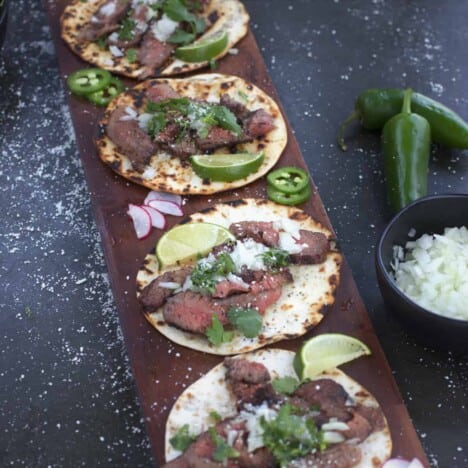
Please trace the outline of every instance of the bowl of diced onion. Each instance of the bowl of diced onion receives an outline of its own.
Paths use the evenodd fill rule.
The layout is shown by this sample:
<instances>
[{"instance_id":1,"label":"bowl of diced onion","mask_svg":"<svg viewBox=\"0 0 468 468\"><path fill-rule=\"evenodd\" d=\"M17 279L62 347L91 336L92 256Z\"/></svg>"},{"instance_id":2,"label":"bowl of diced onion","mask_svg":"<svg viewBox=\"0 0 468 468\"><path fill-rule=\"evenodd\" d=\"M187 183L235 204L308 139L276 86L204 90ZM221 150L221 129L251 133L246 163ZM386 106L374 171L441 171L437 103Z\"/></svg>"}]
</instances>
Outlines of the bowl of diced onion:
<instances>
[{"instance_id":1,"label":"bowl of diced onion","mask_svg":"<svg viewBox=\"0 0 468 468\"><path fill-rule=\"evenodd\" d=\"M450 350L457 353L468 354L468 194L447 194L421 198L406 207L392 219L381 235L376 251L376 267L378 283L387 308L397 316L418 339L428 346Z\"/></svg>"}]
</instances>

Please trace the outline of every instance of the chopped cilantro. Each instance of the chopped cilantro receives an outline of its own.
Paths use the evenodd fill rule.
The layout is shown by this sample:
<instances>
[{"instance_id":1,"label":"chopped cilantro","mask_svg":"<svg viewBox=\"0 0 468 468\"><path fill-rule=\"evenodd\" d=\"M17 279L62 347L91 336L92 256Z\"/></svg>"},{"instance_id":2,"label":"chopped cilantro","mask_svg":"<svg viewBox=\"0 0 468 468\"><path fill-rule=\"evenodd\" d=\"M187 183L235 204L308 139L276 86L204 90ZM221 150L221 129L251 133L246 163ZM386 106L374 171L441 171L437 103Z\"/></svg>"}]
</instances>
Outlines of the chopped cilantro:
<instances>
[{"instance_id":1,"label":"chopped cilantro","mask_svg":"<svg viewBox=\"0 0 468 468\"><path fill-rule=\"evenodd\" d=\"M217 282L220 277L223 277L235 271L236 267L230 255L226 253L221 253L216 260L212 262L206 261L201 261L196 264L191 274L191 279L192 283L199 292L214 293Z\"/></svg>"},{"instance_id":2,"label":"chopped cilantro","mask_svg":"<svg viewBox=\"0 0 468 468\"><path fill-rule=\"evenodd\" d=\"M290 256L288 252L284 250L277 248L272 248L259 255L262 259L265 265L272 270L276 271L282 267L287 267L290 263Z\"/></svg>"},{"instance_id":3,"label":"chopped cilantro","mask_svg":"<svg viewBox=\"0 0 468 468\"><path fill-rule=\"evenodd\" d=\"M133 19L129 16L128 16L122 20L120 27L118 31L118 36L120 40L125 41L129 41L133 39L135 32L136 23L134 19Z\"/></svg>"},{"instance_id":4,"label":"chopped cilantro","mask_svg":"<svg viewBox=\"0 0 468 468\"><path fill-rule=\"evenodd\" d=\"M240 455L240 453L227 443L227 441L217 434L215 428L211 428L208 430L214 444L215 444L215 448L214 452L212 456L213 460L219 462L223 462L230 458L238 458Z\"/></svg>"},{"instance_id":5,"label":"chopped cilantro","mask_svg":"<svg viewBox=\"0 0 468 468\"><path fill-rule=\"evenodd\" d=\"M233 332L225 331L224 328L217 315L213 314L211 326L206 330L205 334L208 339L214 346L218 346L223 343L230 342L233 337Z\"/></svg>"},{"instance_id":6,"label":"chopped cilantro","mask_svg":"<svg viewBox=\"0 0 468 468\"><path fill-rule=\"evenodd\" d=\"M217 123L220 127L224 128L238 135L242 134L242 129L237 122L237 119L233 113L229 109L224 106L220 105L213 106L214 119L216 119Z\"/></svg>"},{"instance_id":7,"label":"chopped cilantro","mask_svg":"<svg viewBox=\"0 0 468 468\"><path fill-rule=\"evenodd\" d=\"M215 59L210 59L208 62L209 68L212 70L216 69L217 65L217 63Z\"/></svg>"},{"instance_id":8,"label":"chopped cilantro","mask_svg":"<svg viewBox=\"0 0 468 468\"><path fill-rule=\"evenodd\" d=\"M262 325L262 317L256 309L250 308L235 307L231 307L228 312L228 319L234 326L238 331L248 338L252 338L256 337L259 333Z\"/></svg>"},{"instance_id":9,"label":"chopped cilantro","mask_svg":"<svg viewBox=\"0 0 468 468\"><path fill-rule=\"evenodd\" d=\"M174 32L169 38L167 42L174 44L185 45L191 43L195 38L195 34L191 32L188 32L182 29L178 28Z\"/></svg>"},{"instance_id":10,"label":"chopped cilantro","mask_svg":"<svg viewBox=\"0 0 468 468\"><path fill-rule=\"evenodd\" d=\"M193 441L197 438L189 433L189 425L185 423L170 440L170 442L174 449L184 452Z\"/></svg>"},{"instance_id":11,"label":"chopped cilantro","mask_svg":"<svg viewBox=\"0 0 468 468\"><path fill-rule=\"evenodd\" d=\"M107 39L106 35L103 35L99 37L98 38L95 42L98 47L102 50L105 50L107 47Z\"/></svg>"},{"instance_id":12,"label":"chopped cilantro","mask_svg":"<svg viewBox=\"0 0 468 468\"><path fill-rule=\"evenodd\" d=\"M282 378L277 378L272 381L272 384L276 392L283 394L289 395L293 393L301 383L295 378L293 377L280 377Z\"/></svg>"},{"instance_id":13,"label":"chopped cilantro","mask_svg":"<svg viewBox=\"0 0 468 468\"><path fill-rule=\"evenodd\" d=\"M157 135L166 127L167 123L163 114L159 113L154 115L153 115L150 120L148 120L146 127L147 132L153 139Z\"/></svg>"},{"instance_id":14,"label":"chopped cilantro","mask_svg":"<svg viewBox=\"0 0 468 468\"><path fill-rule=\"evenodd\" d=\"M238 94L241 99L246 102L250 101L249 100L249 97L245 92L241 91L239 91Z\"/></svg>"},{"instance_id":15,"label":"chopped cilantro","mask_svg":"<svg viewBox=\"0 0 468 468\"><path fill-rule=\"evenodd\" d=\"M210 410L209 416L213 421L218 422L222 420L222 418L220 414L214 410L212 410L211 412Z\"/></svg>"},{"instance_id":16,"label":"chopped cilantro","mask_svg":"<svg viewBox=\"0 0 468 468\"><path fill-rule=\"evenodd\" d=\"M307 454L325 450L327 446L323 438L323 432L317 428L313 419L294 414L294 407L290 404L286 402L279 410L275 419L268 421L262 416L260 420L260 424L263 430L263 438L264 444L271 452L282 468L288 466L290 461L294 459L303 457Z\"/></svg>"},{"instance_id":17,"label":"chopped cilantro","mask_svg":"<svg viewBox=\"0 0 468 468\"><path fill-rule=\"evenodd\" d=\"M127 49L126 54L126 58L128 61L128 62L132 63L136 62L138 57L138 53L136 49Z\"/></svg>"}]
</instances>

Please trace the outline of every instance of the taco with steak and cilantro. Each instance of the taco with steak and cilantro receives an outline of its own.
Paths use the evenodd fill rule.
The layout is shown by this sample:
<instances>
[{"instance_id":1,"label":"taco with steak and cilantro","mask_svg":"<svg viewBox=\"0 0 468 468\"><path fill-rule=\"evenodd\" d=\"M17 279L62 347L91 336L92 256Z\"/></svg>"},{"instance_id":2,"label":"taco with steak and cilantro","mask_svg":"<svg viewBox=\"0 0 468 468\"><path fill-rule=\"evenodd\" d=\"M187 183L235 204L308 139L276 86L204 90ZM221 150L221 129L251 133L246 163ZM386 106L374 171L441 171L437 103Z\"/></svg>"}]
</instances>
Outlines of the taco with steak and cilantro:
<instances>
[{"instance_id":1,"label":"taco with steak and cilantro","mask_svg":"<svg viewBox=\"0 0 468 468\"><path fill-rule=\"evenodd\" d=\"M331 232L300 209L279 205L263 199L241 199L232 202L220 203L187 217L185 223L212 223L229 229L233 236L231 240L215 247L206 256L190 263L160 268L155 253L147 255L137 275L137 293L146 318L159 332L174 342L193 349L213 354L226 355L244 353L283 339L291 339L302 335L321 321L327 309L334 301L334 292L339 282L342 255L337 251Z\"/></svg>"},{"instance_id":2,"label":"taco with steak and cilantro","mask_svg":"<svg viewBox=\"0 0 468 468\"><path fill-rule=\"evenodd\" d=\"M100 158L116 172L125 178L154 190L182 194L210 194L246 185L266 174L279 159L287 141L287 132L285 122L276 103L262 90L238 77L218 74L205 74L183 79L158 79L145 81L127 92L120 95L111 102L100 125L101 133L97 145ZM192 167L190 156L204 154L231 154L235 156L241 153L262 154L262 159L254 171L241 178L230 181L216 181L199 177Z\"/></svg>"},{"instance_id":3,"label":"taco with steak and cilantro","mask_svg":"<svg viewBox=\"0 0 468 468\"><path fill-rule=\"evenodd\" d=\"M86 61L96 66L131 78L142 79L157 76L167 76L189 72L208 65L208 60L192 62L196 55L190 58L184 57L186 61L177 58L177 49L189 45L206 44L206 42L217 43L213 59L218 59L225 55L248 31L249 16L241 2L235 0L73 0L65 9L61 19L61 35L72 51Z\"/></svg>"},{"instance_id":4,"label":"taco with steak and cilantro","mask_svg":"<svg viewBox=\"0 0 468 468\"><path fill-rule=\"evenodd\" d=\"M326 371L310 380L301 383L297 380L293 367L294 352L278 349L268 349L225 359L185 390L176 401L168 417L165 438L166 468L193 467L308 467L323 468L380 467L391 456L392 442L387 420L378 402L364 387L336 368Z\"/></svg>"}]
</instances>

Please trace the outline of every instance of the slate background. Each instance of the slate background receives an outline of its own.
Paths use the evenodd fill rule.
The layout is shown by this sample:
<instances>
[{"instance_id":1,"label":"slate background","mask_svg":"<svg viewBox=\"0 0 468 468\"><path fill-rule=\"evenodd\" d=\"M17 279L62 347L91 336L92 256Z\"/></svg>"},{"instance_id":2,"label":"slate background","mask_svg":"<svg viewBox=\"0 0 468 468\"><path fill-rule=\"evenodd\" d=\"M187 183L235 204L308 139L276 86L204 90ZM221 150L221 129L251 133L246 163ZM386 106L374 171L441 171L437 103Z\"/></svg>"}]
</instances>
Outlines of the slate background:
<instances>
[{"instance_id":1,"label":"slate background","mask_svg":"<svg viewBox=\"0 0 468 468\"><path fill-rule=\"evenodd\" d=\"M0 462L1 466L152 466L150 452L112 298L71 123L42 3L17 0L11 10L7 38L0 56L0 198L2 209L0 228ZM338 124L351 112L356 94L369 87L412 87L439 100L468 118L467 2L427 0L412 1L394 0L244 1L252 17L252 27L312 175L320 193L410 413L433 467L467 467L468 413L468 360L418 346L383 306L373 267L374 246L390 215L385 204L384 184L378 135L354 129L349 132L349 151L343 154L334 144ZM468 152L434 149L429 178L429 193L467 192Z\"/></svg>"}]
</instances>

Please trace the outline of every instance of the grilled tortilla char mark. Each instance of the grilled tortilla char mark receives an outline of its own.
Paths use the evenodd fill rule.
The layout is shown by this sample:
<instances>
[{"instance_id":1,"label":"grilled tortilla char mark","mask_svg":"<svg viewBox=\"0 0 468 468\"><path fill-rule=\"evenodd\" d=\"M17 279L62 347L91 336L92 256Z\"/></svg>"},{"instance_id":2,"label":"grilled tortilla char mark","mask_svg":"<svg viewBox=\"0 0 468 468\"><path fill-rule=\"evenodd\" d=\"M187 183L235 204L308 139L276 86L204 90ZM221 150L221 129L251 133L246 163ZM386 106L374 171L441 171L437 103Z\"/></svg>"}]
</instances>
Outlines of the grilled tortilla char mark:
<instances>
[{"instance_id":1,"label":"grilled tortilla char mark","mask_svg":"<svg viewBox=\"0 0 468 468\"><path fill-rule=\"evenodd\" d=\"M94 41L103 35L114 31L119 28L119 23L125 16L130 7L130 0L109 0L99 8L96 14L92 16L91 21L87 24L79 31L78 38L79 41Z\"/></svg>"},{"instance_id":2,"label":"grilled tortilla char mark","mask_svg":"<svg viewBox=\"0 0 468 468\"><path fill-rule=\"evenodd\" d=\"M132 118L128 118L126 106L118 106L111 114L106 129L107 135L118 148L121 151L129 158L133 166L137 171L144 172L145 168L156 149L156 145L152 141L148 134L139 127L138 121Z\"/></svg>"}]
</instances>

